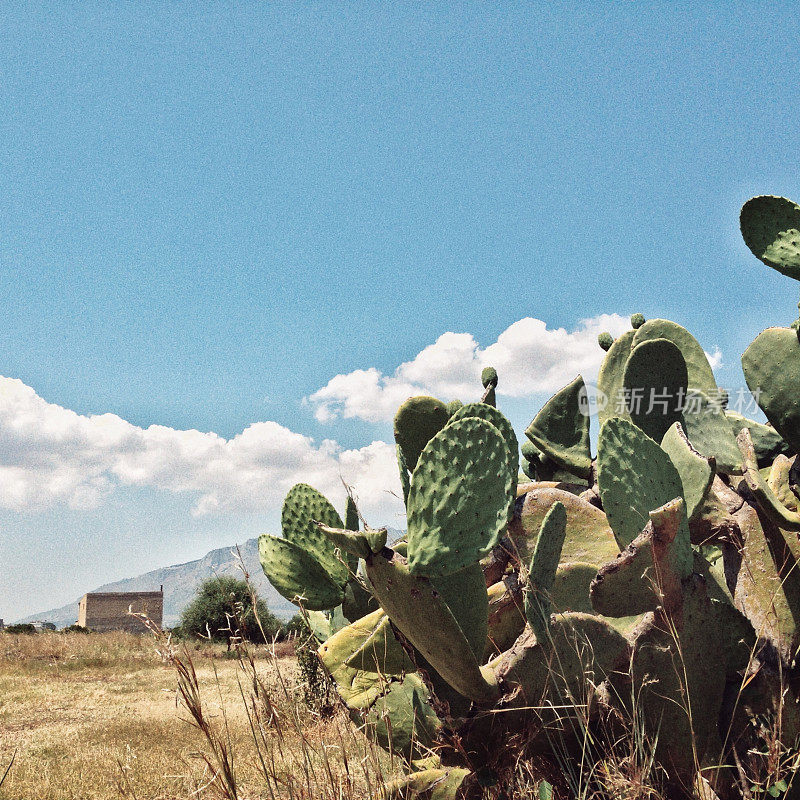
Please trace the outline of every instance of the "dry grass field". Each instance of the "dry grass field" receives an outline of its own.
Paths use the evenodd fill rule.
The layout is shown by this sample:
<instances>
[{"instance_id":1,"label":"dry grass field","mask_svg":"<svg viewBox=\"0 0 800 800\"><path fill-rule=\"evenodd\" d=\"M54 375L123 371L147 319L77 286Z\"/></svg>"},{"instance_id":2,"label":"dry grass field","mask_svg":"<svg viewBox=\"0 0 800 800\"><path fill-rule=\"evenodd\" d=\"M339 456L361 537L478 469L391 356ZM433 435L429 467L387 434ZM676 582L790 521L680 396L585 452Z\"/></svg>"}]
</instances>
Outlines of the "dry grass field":
<instances>
[{"instance_id":1,"label":"dry grass field","mask_svg":"<svg viewBox=\"0 0 800 800\"><path fill-rule=\"evenodd\" d=\"M35 635L0 634L0 778L13 757L13 763L0 789L0 798L19 800L96 800L110 798L161 800L176 798L344 798L369 797L381 772L393 770L386 757L374 751L341 714L325 721L314 717L297 697L294 681L295 660L288 645L274 654L264 647L249 650L252 658L226 658L224 646L200 644L170 663L151 635L43 632ZM180 673L184 696L199 716L193 717L178 688Z\"/></svg>"}]
</instances>

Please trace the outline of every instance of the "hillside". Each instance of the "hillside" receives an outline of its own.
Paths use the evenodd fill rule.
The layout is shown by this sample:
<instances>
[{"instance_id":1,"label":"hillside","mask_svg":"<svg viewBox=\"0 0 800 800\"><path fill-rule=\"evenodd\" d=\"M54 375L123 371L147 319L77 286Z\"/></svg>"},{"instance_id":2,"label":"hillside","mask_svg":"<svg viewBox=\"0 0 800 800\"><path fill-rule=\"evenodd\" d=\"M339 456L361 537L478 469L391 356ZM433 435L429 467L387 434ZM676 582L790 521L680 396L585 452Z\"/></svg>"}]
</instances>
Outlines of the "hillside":
<instances>
[{"instance_id":1,"label":"hillside","mask_svg":"<svg viewBox=\"0 0 800 800\"><path fill-rule=\"evenodd\" d=\"M170 627L177 624L181 611L191 600L197 588L204 580L215 575L229 575L243 577L234 548L226 547L211 551L200 559L151 571L138 576L106 584L89 590L107 592L152 591L164 586L164 625ZM298 609L277 593L266 578L259 563L257 538L252 538L239 545L243 560L258 594L266 601L269 608L281 619L289 619ZM21 622L41 620L54 622L60 628L76 622L78 610L78 598L72 603L61 607L40 612L25 618Z\"/></svg>"}]
</instances>

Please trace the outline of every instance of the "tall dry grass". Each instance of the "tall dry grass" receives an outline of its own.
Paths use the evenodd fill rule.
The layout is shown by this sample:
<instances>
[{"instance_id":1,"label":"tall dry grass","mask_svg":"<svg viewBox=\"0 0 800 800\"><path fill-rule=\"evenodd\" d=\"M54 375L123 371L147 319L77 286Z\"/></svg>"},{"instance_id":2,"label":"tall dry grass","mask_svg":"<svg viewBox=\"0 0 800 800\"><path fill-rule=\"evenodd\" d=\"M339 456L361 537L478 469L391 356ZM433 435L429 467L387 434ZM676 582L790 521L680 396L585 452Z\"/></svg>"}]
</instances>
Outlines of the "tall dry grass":
<instances>
[{"instance_id":1,"label":"tall dry grass","mask_svg":"<svg viewBox=\"0 0 800 800\"><path fill-rule=\"evenodd\" d=\"M372 754L341 712L326 721L312 716L297 699L292 649L249 648L246 673L240 660L226 657L225 647L204 643L183 650L184 675L157 648L152 637L122 633L92 634L43 632L35 635L0 634L0 778L14 759L0 788L0 797L18 800L98 800L108 798L155 800L230 796L231 780L226 787L206 731L199 728L178 687L188 688L194 708L200 709L208 731L218 734L226 749L236 797L244 799L268 797L319 797L318 784L333 787L327 797L360 796L360 762Z\"/></svg>"}]
</instances>

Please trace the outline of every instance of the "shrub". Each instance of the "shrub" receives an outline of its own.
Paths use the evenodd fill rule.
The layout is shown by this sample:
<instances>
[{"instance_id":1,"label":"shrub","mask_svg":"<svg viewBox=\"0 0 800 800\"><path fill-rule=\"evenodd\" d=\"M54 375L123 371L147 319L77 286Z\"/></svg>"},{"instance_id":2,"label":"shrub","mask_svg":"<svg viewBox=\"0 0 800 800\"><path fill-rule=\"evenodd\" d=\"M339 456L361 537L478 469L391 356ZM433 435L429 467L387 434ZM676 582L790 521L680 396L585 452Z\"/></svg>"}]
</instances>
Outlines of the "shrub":
<instances>
[{"instance_id":1,"label":"shrub","mask_svg":"<svg viewBox=\"0 0 800 800\"><path fill-rule=\"evenodd\" d=\"M76 623L68 626L61 630L64 633L80 633L87 634L92 632L88 627L82 626Z\"/></svg>"},{"instance_id":2,"label":"shrub","mask_svg":"<svg viewBox=\"0 0 800 800\"><path fill-rule=\"evenodd\" d=\"M265 602L257 597L255 614L250 591L246 582L230 576L219 576L205 581L199 588L194 599L182 612L180 626L180 634L189 637L205 637L217 641L226 641L229 647L233 638L240 638L254 642L264 642L261 627L268 638L274 638L281 628L281 623L269 610Z\"/></svg>"},{"instance_id":3,"label":"shrub","mask_svg":"<svg viewBox=\"0 0 800 800\"><path fill-rule=\"evenodd\" d=\"M29 623L18 623L6 626L4 630L8 633L13 634L36 634L36 629L34 625Z\"/></svg>"}]
</instances>

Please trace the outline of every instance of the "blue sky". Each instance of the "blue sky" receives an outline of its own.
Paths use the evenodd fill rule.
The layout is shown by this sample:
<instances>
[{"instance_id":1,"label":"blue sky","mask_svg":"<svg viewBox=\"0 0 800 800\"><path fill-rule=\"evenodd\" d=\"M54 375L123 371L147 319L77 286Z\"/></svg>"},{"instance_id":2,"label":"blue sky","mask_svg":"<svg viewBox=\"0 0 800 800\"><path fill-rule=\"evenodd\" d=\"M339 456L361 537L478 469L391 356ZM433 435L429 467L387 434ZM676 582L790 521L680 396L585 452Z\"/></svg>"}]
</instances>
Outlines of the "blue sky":
<instances>
[{"instance_id":1,"label":"blue sky","mask_svg":"<svg viewBox=\"0 0 800 800\"><path fill-rule=\"evenodd\" d=\"M520 435L553 384L573 363L590 372L597 357L585 350L601 314L612 328L633 312L669 317L689 327L710 353L721 352L720 384L740 387L739 355L761 327L795 319L797 291L790 281L756 262L740 241L737 209L753 194L776 193L800 199L798 104L800 53L792 36L797 10L788 4L338 4L57 4L0 4L0 317L4 320L0 349L0 556L0 617L10 618L73 599L99 583L201 555L208 549L276 528L284 483L356 471L372 518L402 527L385 493L391 403L407 386L458 391L482 358L507 358L510 395L500 400ZM537 368L538 344L565 370Z\"/></svg>"}]
</instances>

